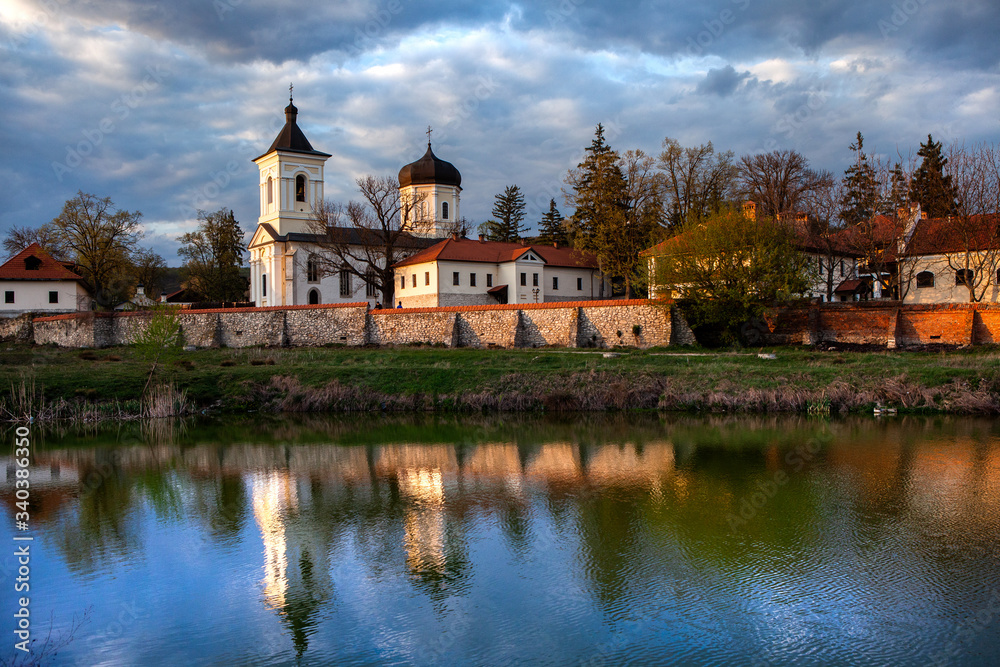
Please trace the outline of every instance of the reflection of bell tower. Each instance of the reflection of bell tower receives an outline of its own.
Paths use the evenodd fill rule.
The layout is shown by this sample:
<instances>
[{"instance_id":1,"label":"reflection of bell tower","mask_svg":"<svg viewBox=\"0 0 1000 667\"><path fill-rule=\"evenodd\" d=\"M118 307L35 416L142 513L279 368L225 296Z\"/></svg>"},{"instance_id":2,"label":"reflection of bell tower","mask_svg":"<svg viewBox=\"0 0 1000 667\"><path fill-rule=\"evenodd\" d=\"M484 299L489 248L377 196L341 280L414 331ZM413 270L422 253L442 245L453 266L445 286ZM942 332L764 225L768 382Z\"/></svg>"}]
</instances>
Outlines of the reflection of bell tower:
<instances>
[{"instance_id":1,"label":"reflection of bell tower","mask_svg":"<svg viewBox=\"0 0 1000 667\"><path fill-rule=\"evenodd\" d=\"M323 202L324 172L324 163L332 155L314 150L297 124L297 109L292 102L290 86L289 104L285 109L286 123L268 150L254 160L260 170L260 205L259 224L270 224L280 236L290 232L307 232L312 212Z\"/></svg>"},{"instance_id":2,"label":"reflection of bell tower","mask_svg":"<svg viewBox=\"0 0 1000 667\"><path fill-rule=\"evenodd\" d=\"M451 163L439 159L432 152L430 138L431 131L428 127L428 142L426 154L418 160L403 167L398 174L404 228L417 236L437 238L446 236L455 228L455 224L460 218L459 210L461 186L461 174Z\"/></svg>"},{"instance_id":3,"label":"reflection of bell tower","mask_svg":"<svg viewBox=\"0 0 1000 667\"><path fill-rule=\"evenodd\" d=\"M265 604L279 614L291 633L297 655L301 657L308 645L308 638L317 626L316 617L321 607L333 594L328 550L315 526L303 518L299 505L299 493L295 479L286 471L274 471L255 475L252 484L252 493L254 514L261 532L264 550L263 578L261 582Z\"/></svg>"}]
</instances>

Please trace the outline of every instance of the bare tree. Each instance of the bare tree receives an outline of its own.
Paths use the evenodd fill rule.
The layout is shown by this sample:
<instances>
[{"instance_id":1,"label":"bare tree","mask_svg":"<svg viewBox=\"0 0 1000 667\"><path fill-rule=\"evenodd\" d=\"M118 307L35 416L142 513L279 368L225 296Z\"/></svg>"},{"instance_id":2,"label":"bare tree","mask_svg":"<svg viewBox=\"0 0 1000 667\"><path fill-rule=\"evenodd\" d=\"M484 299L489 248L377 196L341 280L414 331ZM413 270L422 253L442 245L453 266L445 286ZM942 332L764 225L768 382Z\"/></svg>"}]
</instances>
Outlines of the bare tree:
<instances>
[{"instance_id":1,"label":"bare tree","mask_svg":"<svg viewBox=\"0 0 1000 667\"><path fill-rule=\"evenodd\" d=\"M820 172L809 168L807 159L795 150L776 150L772 152L743 156L738 165L740 195L757 203L759 213L767 217L777 218L781 214L793 213L808 208L810 200L818 191L832 183L834 177L828 172Z\"/></svg>"},{"instance_id":2,"label":"bare tree","mask_svg":"<svg viewBox=\"0 0 1000 667\"><path fill-rule=\"evenodd\" d=\"M36 243L51 256L57 260L64 261L70 259L69 255L51 222L34 229L26 226L22 227L15 226L9 229L3 243L4 252L7 257L12 257L32 244Z\"/></svg>"},{"instance_id":3,"label":"bare tree","mask_svg":"<svg viewBox=\"0 0 1000 667\"><path fill-rule=\"evenodd\" d=\"M835 181L816 191L811 199L807 220L797 229L801 248L819 256L819 276L824 283L826 300L832 302L838 276L846 276L842 264L845 256L852 254L846 235L846 230L840 221L840 210L843 197L843 187L841 181Z\"/></svg>"},{"instance_id":4,"label":"bare tree","mask_svg":"<svg viewBox=\"0 0 1000 667\"><path fill-rule=\"evenodd\" d=\"M939 244L949 268L955 271L956 283L964 285L968 290L970 303L982 301L988 288L995 280L1000 263L1000 226L997 221L1000 210L1000 152L995 145L983 143L970 146L952 145L947 150L947 173L957 194L955 215L940 219L930 226L929 232L937 237L933 240Z\"/></svg>"},{"instance_id":5,"label":"bare tree","mask_svg":"<svg viewBox=\"0 0 1000 667\"><path fill-rule=\"evenodd\" d=\"M662 172L667 226L675 227L691 220L699 220L711 213L718 212L732 197L737 173L733 151L716 153L711 142L699 146L684 148L675 139L668 137L663 140L663 149L657 162Z\"/></svg>"},{"instance_id":6,"label":"bare tree","mask_svg":"<svg viewBox=\"0 0 1000 667\"><path fill-rule=\"evenodd\" d=\"M141 213L117 209L109 197L99 198L81 191L72 199L67 201L60 215L50 223L54 235L76 263L85 280L91 288L100 307L112 307L127 296L131 287L128 282L132 267L132 254L142 234L140 227Z\"/></svg>"},{"instance_id":7,"label":"bare tree","mask_svg":"<svg viewBox=\"0 0 1000 667\"><path fill-rule=\"evenodd\" d=\"M411 235L404 222L411 217L425 195L401 196L396 177L366 175L355 180L363 201L351 201L346 205L325 200L310 220L309 230L315 237L316 249L311 259L318 274L325 275L346 271L373 286L381 293L382 303L391 305L394 301L395 280L392 266L427 244ZM456 225L467 223L457 220Z\"/></svg>"}]
</instances>

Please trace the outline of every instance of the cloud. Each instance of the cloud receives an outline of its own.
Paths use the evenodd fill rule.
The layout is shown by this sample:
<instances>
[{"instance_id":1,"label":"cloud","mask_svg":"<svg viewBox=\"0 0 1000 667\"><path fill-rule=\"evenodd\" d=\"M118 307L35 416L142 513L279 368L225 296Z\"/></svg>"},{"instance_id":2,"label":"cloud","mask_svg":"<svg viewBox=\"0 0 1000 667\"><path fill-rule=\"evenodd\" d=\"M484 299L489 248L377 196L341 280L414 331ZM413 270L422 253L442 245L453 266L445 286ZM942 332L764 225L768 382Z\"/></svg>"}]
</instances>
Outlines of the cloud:
<instances>
[{"instance_id":1,"label":"cloud","mask_svg":"<svg viewBox=\"0 0 1000 667\"><path fill-rule=\"evenodd\" d=\"M750 72L745 71L739 74L730 64L725 67L720 69L710 69L705 77L697 86L697 92L704 95L711 94L723 97L732 95L743 81L751 77Z\"/></svg>"}]
</instances>

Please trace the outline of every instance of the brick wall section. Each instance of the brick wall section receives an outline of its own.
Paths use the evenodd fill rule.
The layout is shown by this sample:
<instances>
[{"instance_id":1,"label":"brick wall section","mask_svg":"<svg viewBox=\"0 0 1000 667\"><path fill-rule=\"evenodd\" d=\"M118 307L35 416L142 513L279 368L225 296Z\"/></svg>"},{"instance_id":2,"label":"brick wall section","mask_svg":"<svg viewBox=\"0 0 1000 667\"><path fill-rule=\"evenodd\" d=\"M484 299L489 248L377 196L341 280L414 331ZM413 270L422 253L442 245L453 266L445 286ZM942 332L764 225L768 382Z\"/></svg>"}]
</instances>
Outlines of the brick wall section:
<instances>
[{"instance_id":1,"label":"brick wall section","mask_svg":"<svg viewBox=\"0 0 1000 667\"><path fill-rule=\"evenodd\" d=\"M877 307L863 308L852 306L839 306L835 304L825 308L811 309L815 323L814 340L818 342L822 341L855 344L867 344L888 345L889 339L895 337L898 304L889 305L877 304ZM904 344L897 339L897 344Z\"/></svg>"},{"instance_id":2,"label":"brick wall section","mask_svg":"<svg viewBox=\"0 0 1000 667\"><path fill-rule=\"evenodd\" d=\"M290 310L285 312L285 344L292 346L314 346L329 343L357 346L366 344L366 320L367 308L361 307L317 310Z\"/></svg>"},{"instance_id":3,"label":"brick wall section","mask_svg":"<svg viewBox=\"0 0 1000 667\"><path fill-rule=\"evenodd\" d=\"M520 311L520 317L516 327L514 346L519 347L535 347L550 346L577 347L577 326L580 309L571 307L566 308Z\"/></svg>"},{"instance_id":4,"label":"brick wall section","mask_svg":"<svg viewBox=\"0 0 1000 667\"><path fill-rule=\"evenodd\" d=\"M916 306L900 313L897 329L897 345L921 345L932 344L965 345L972 343L973 317L976 311L967 306L960 308L944 306Z\"/></svg>"},{"instance_id":5,"label":"brick wall section","mask_svg":"<svg viewBox=\"0 0 1000 667\"><path fill-rule=\"evenodd\" d=\"M1000 309L983 309L981 308L976 310L973 321L973 344L995 344L1000 343Z\"/></svg>"},{"instance_id":6,"label":"brick wall section","mask_svg":"<svg viewBox=\"0 0 1000 667\"><path fill-rule=\"evenodd\" d=\"M29 313L25 313L16 317L10 318L0 318L0 341L5 342L10 342L29 343L33 341L33 315Z\"/></svg>"}]
</instances>

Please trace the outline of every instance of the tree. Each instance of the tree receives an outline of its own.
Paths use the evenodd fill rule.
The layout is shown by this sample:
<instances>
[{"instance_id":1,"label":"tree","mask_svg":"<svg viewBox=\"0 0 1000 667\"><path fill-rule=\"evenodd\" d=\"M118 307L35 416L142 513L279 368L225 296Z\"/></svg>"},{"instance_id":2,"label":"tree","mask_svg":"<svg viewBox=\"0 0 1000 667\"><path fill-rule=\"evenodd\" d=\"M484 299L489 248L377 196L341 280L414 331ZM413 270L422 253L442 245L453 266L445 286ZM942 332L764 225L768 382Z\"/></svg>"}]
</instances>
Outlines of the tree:
<instances>
[{"instance_id":1,"label":"tree","mask_svg":"<svg viewBox=\"0 0 1000 667\"><path fill-rule=\"evenodd\" d=\"M804 208L808 208L810 198L833 181L832 175L827 172L818 172L809 168L807 159L798 152L790 150L776 150L771 152L741 157L738 167L739 190L743 198L756 202L760 215L775 218L783 214L795 213Z\"/></svg>"},{"instance_id":2,"label":"tree","mask_svg":"<svg viewBox=\"0 0 1000 667\"><path fill-rule=\"evenodd\" d=\"M351 201L346 205L326 200L315 212L308 226L315 239L316 250L311 258L318 275L328 275L344 270L366 282L381 294L382 304L394 304L395 274L392 266L423 246L404 228L403 221L410 219L425 195L402 197L396 177L366 175L355 180L362 197L362 202ZM467 222L463 219L456 221L456 230L467 228Z\"/></svg>"},{"instance_id":3,"label":"tree","mask_svg":"<svg viewBox=\"0 0 1000 667\"><path fill-rule=\"evenodd\" d=\"M210 302L235 302L244 300L247 287L245 278L240 274L245 247L244 233L231 210L221 209L212 213L199 212L198 217L200 224L196 231L184 234L177 240L182 244L177 253L185 259L185 266L188 271L190 287Z\"/></svg>"},{"instance_id":4,"label":"tree","mask_svg":"<svg viewBox=\"0 0 1000 667\"><path fill-rule=\"evenodd\" d=\"M667 226L675 228L690 220L697 220L718 211L732 199L737 170L733 162L734 154L730 151L716 153L711 142L696 147L684 148L674 139L668 137L663 140L663 150L660 154L658 164L663 174Z\"/></svg>"},{"instance_id":5,"label":"tree","mask_svg":"<svg viewBox=\"0 0 1000 667\"><path fill-rule=\"evenodd\" d=\"M163 287L163 282L167 269L164 259L159 255L150 249L141 248L134 251L132 260L135 283L143 286L147 297L154 300L159 298Z\"/></svg>"},{"instance_id":6,"label":"tree","mask_svg":"<svg viewBox=\"0 0 1000 667\"><path fill-rule=\"evenodd\" d=\"M140 227L141 213L116 209L109 197L100 198L80 191L77 196L66 202L60 215L50 223L54 237L76 264L86 282L92 291L99 306L110 309L126 297L132 286L127 283L132 266L131 260L133 251L142 234Z\"/></svg>"},{"instance_id":7,"label":"tree","mask_svg":"<svg viewBox=\"0 0 1000 667\"><path fill-rule=\"evenodd\" d=\"M538 243L543 244L551 244L568 245L569 239L565 226L565 220L557 208L555 200L551 198L549 210L543 216L539 224L539 229L540 233L537 239Z\"/></svg>"},{"instance_id":8,"label":"tree","mask_svg":"<svg viewBox=\"0 0 1000 667\"><path fill-rule=\"evenodd\" d=\"M863 149L863 136L859 130L857 134L856 142L850 145L850 149L855 155L854 164L846 170L843 180L843 196L840 213L841 219L847 224L855 224L873 217L879 209L880 199L879 189L875 171Z\"/></svg>"},{"instance_id":9,"label":"tree","mask_svg":"<svg viewBox=\"0 0 1000 667\"><path fill-rule=\"evenodd\" d=\"M845 227L841 224L845 185L839 181L834 181L827 186L818 190L811 199L807 220L802 230L805 234L805 238L800 238L800 244L803 243L819 256L819 278L824 282L826 302L833 301L839 269L845 254L849 252L850 246Z\"/></svg>"},{"instance_id":10,"label":"tree","mask_svg":"<svg viewBox=\"0 0 1000 667\"><path fill-rule=\"evenodd\" d=\"M954 214L956 210L956 200L958 195L950 174L945 174L949 160L944 157L942 144L934 141L929 133L926 145L922 142L917 155L923 159L913 176L911 183L910 196L911 200L920 203L922 211L926 212L930 218L939 218Z\"/></svg>"},{"instance_id":11,"label":"tree","mask_svg":"<svg viewBox=\"0 0 1000 667\"><path fill-rule=\"evenodd\" d=\"M638 253L650 244L654 227L662 218L659 181L654 169L655 161L641 151L630 151L622 158L604 142L603 125L598 125L592 142L582 163L567 175L566 201L576 209L569 223L572 244L579 249L592 251L597 257L600 270L605 276L623 281L626 296L632 296L635 287L644 283L647 277Z\"/></svg>"},{"instance_id":12,"label":"tree","mask_svg":"<svg viewBox=\"0 0 1000 667\"><path fill-rule=\"evenodd\" d=\"M948 267L955 272L956 284L962 284L968 290L969 302L981 302L1000 271L1000 178L1000 151L995 146L985 143L968 147L955 145L948 150L948 158L943 160L949 172L945 177L955 197L953 213L946 219L931 222L927 229L934 235L933 244L942 250Z\"/></svg>"},{"instance_id":13,"label":"tree","mask_svg":"<svg viewBox=\"0 0 1000 667\"><path fill-rule=\"evenodd\" d=\"M496 219L485 222L481 227L489 241L510 242L517 242L527 230L526 226L522 225L525 215L525 204L523 196L518 185L506 186L504 193L495 195L495 201L492 213Z\"/></svg>"},{"instance_id":14,"label":"tree","mask_svg":"<svg viewBox=\"0 0 1000 667\"><path fill-rule=\"evenodd\" d=\"M51 256L56 260L65 261L71 259L66 249L63 245L52 223L47 223L36 229L15 226L9 229L3 243L5 256L12 257L34 243L36 243Z\"/></svg>"},{"instance_id":15,"label":"tree","mask_svg":"<svg viewBox=\"0 0 1000 667\"><path fill-rule=\"evenodd\" d=\"M808 257L797 249L795 235L790 225L764 216L748 216L733 208L727 208L698 222L689 222L682 226L681 233L666 242L653 260L657 282L679 293L678 304L700 341L706 344L730 344L738 342L740 326L763 315L768 306L800 297L808 290L813 278Z\"/></svg>"}]
</instances>

